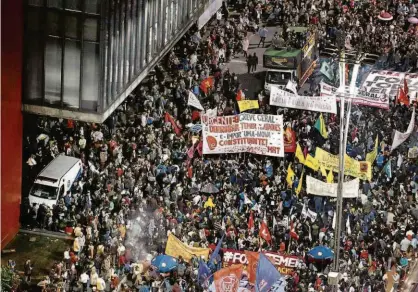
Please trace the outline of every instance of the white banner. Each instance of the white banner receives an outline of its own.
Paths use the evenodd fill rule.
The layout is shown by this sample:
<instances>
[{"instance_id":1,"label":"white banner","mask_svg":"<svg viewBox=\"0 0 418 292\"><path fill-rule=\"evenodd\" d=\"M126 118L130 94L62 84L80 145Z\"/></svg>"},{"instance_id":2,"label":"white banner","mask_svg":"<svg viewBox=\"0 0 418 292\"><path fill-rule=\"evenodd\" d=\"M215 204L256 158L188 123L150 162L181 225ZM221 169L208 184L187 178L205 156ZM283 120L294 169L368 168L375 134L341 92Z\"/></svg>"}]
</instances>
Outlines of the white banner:
<instances>
[{"instance_id":1,"label":"white banner","mask_svg":"<svg viewBox=\"0 0 418 292\"><path fill-rule=\"evenodd\" d=\"M308 194L319 195L317 196L337 197L338 189L338 183L327 183L314 178L310 176L306 176L307 192ZM359 179L358 178L344 183L343 198L357 198L359 194Z\"/></svg>"},{"instance_id":2,"label":"white banner","mask_svg":"<svg viewBox=\"0 0 418 292\"><path fill-rule=\"evenodd\" d=\"M206 115L202 115L203 133L203 154L239 153L246 152L263 155L280 157L284 157L283 122L283 115L267 115L242 113L234 116L226 116L210 117Z\"/></svg>"},{"instance_id":3,"label":"white banner","mask_svg":"<svg viewBox=\"0 0 418 292\"><path fill-rule=\"evenodd\" d=\"M337 108L336 100L335 96L301 96L282 90L275 86L272 86L270 96L270 105L300 109L313 111L333 113L336 114Z\"/></svg>"},{"instance_id":4,"label":"white banner","mask_svg":"<svg viewBox=\"0 0 418 292\"><path fill-rule=\"evenodd\" d=\"M363 91L359 90L357 95L352 101L353 104L362 105L380 108L385 109L389 109L389 98L384 95L381 96L376 94L369 94ZM323 82L320 83L321 89L321 96L325 97L328 96L336 96L336 101L340 101L337 91L337 88L329 85ZM361 92L367 95L360 95L360 91ZM348 86L346 91L349 91Z\"/></svg>"},{"instance_id":5,"label":"white banner","mask_svg":"<svg viewBox=\"0 0 418 292\"><path fill-rule=\"evenodd\" d=\"M204 109L197 97L190 91L189 90L188 101L188 105L192 106L198 109L203 111Z\"/></svg>"},{"instance_id":6,"label":"white banner","mask_svg":"<svg viewBox=\"0 0 418 292\"><path fill-rule=\"evenodd\" d=\"M406 132L404 133L397 131L395 131L395 133L392 144L391 151L392 151L395 149L409 138L410 135L413 131L415 124L415 108L413 108L413 113L412 113L410 122Z\"/></svg>"}]
</instances>

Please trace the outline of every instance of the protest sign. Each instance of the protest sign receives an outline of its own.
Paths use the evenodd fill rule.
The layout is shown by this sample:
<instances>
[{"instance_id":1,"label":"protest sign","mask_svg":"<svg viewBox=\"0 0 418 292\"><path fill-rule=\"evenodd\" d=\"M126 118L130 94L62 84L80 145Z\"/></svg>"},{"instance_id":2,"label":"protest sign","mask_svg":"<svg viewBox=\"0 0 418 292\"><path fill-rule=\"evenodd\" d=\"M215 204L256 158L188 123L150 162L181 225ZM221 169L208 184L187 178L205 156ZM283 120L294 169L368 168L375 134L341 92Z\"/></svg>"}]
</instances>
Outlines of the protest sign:
<instances>
[{"instance_id":1,"label":"protest sign","mask_svg":"<svg viewBox=\"0 0 418 292\"><path fill-rule=\"evenodd\" d=\"M208 248L200 248L192 247L188 246L182 242L176 237L172 234L171 233L168 237L167 243L166 245L165 254L169 255L173 257L178 258L181 256L185 261L190 262L193 256L199 258L203 257L204 261L208 259L210 249Z\"/></svg>"},{"instance_id":2,"label":"protest sign","mask_svg":"<svg viewBox=\"0 0 418 292\"><path fill-rule=\"evenodd\" d=\"M313 111L333 113L335 114L337 111L336 101L335 96L301 96L282 90L275 86L272 86L270 96L270 105L300 109Z\"/></svg>"},{"instance_id":3,"label":"protest sign","mask_svg":"<svg viewBox=\"0 0 418 292\"><path fill-rule=\"evenodd\" d=\"M352 101L353 105L354 104L380 108L385 109L389 109L389 98L383 95L382 96L374 94L368 94L360 90ZM340 101L339 95L337 92L337 88L327 84L323 82L320 83L321 89L321 96L327 97L328 96L336 96L336 101ZM362 92L366 95L360 95L360 92ZM349 92L348 87L346 92Z\"/></svg>"},{"instance_id":4,"label":"protest sign","mask_svg":"<svg viewBox=\"0 0 418 292\"><path fill-rule=\"evenodd\" d=\"M372 180L372 171L370 162L364 161L358 161L350 157L346 153L345 158L345 175L356 177L365 180ZM323 166L327 170L332 170L338 173L339 165L339 155L334 155L318 147L317 146L315 154L315 158L319 161L319 164Z\"/></svg>"},{"instance_id":5,"label":"protest sign","mask_svg":"<svg viewBox=\"0 0 418 292\"><path fill-rule=\"evenodd\" d=\"M314 178L310 176L306 176L307 193L310 194L321 196L333 197L337 197L338 191L338 183L327 183ZM357 198L359 194L359 179L358 178L344 183L343 198Z\"/></svg>"},{"instance_id":6,"label":"protest sign","mask_svg":"<svg viewBox=\"0 0 418 292\"><path fill-rule=\"evenodd\" d=\"M263 155L279 157L284 157L283 116L279 115L274 115L252 114L242 113L234 116L229 116L209 117L205 115L202 116L203 130L203 154L239 153L246 152Z\"/></svg>"},{"instance_id":7,"label":"protest sign","mask_svg":"<svg viewBox=\"0 0 418 292\"><path fill-rule=\"evenodd\" d=\"M292 274L293 270L299 267L301 260L296 256L288 256L273 252L264 252L263 254L267 256L278 270L281 274ZM224 253L223 258L223 266L229 266L235 264L248 264L247 256L245 251L236 250L232 249L222 249Z\"/></svg>"},{"instance_id":8,"label":"protest sign","mask_svg":"<svg viewBox=\"0 0 418 292\"><path fill-rule=\"evenodd\" d=\"M259 105L258 100L241 100L237 102L240 112L243 112L252 109L258 109L259 107Z\"/></svg>"}]
</instances>

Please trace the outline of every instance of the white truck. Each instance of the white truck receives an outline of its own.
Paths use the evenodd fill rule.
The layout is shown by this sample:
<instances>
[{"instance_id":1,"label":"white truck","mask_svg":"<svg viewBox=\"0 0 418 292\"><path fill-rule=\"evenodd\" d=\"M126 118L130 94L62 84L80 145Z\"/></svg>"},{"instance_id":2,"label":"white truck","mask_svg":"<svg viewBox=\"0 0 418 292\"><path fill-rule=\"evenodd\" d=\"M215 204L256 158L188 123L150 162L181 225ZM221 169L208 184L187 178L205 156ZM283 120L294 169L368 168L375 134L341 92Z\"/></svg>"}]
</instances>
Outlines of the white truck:
<instances>
[{"instance_id":1,"label":"white truck","mask_svg":"<svg viewBox=\"0 0 418 292\"><path fill-rule=\"evenodd\" d=\"M83 166L81 160L77 158L63 155L57 157L44 168L37 177L29 193L29 202L31 206L35 203L38 204L44 204L51 208L56 204L58 200L66 194L70 189L75 180L81 176L83 170Z\"/></svg>"}]
</instances>

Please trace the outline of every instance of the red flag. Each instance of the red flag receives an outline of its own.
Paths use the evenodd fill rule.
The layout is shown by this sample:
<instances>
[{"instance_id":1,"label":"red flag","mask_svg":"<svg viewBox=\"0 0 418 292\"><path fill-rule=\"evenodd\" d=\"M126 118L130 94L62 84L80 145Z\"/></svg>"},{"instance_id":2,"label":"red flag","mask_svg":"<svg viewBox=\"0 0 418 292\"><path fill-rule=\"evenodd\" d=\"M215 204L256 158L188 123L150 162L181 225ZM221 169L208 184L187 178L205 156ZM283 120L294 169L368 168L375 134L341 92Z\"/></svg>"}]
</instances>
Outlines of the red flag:
<instances>
[{"instance_id":1,"label":"red flag","mask_svg":"<svg viewBox=\"0 0 418 292\"><path fill-rule=\"evenodd\" d=\"M271 243L271 236L267 226L266 222L263 220L260 227L259 236L265 240L269 243Z\"/></svg>"},{"instance_id":2,"label":"red flag","mask_svg":"<svg viewBox=\"0 0 418 292\"><path fill-rule=\"evenodd\" d=\"M245 251L245 252L247 259L248 262L247 271L249 275L249 282L252 284L254 284L256 280L256 272L259 259L259 253L257 252Z\"/></svg>"},{"instance_id":3,"label":"red flag","mask_svg":"<svg viewBox=\"0 0 418 292\"><path fill-rule=\"evenodd\" d=\"M214 84L214 81L212 77L209 77L205 79L201 82L200 87L200 88L206 95L208 92L209 88L212 88Z\"/></svg>"},{"instance_id":4,"label":"red flag","mask_svg":"<svg viewBox=\"0 0 418 292\"><path fill-rule=\"evenodd\" d=\"M236 100L238 101L245 100L245 96L244 92L240 89L240 91L239 89L236 96Z\"/></svg>"},{"instance_id":5,"label":"red flag","mask_svg":"<svg viewBox=\"0 0 418 292\"><path fill-rule=\"evenodd\" d=\"M165 115L165 123L170 122L174 129L175 133L179 136L181 135L181 129L177 124L172 116L166 112Z\"/></svg>"},{"instance_id":6,"label":"red flag","mask_svg":"<svg viewBox=\"0 0 418 292\"><path fill-rule=\"evenodd\" d=\"M399 103L403 103L405 105L409 106L409 100L407 96L404 91L404 89L400 88L399 89L398 99L397 99Z\"/></svg>"},{"instance_id":7,"label":"red flag","mask_svg":"<svg viewBox=\"0 0 418 292\"><path fill-rule=\"evenodd\" d=\"M251 210L250 215L248 222L248 229L252 231L253 233L254 229L254 222L253 213Z\"/></svg>"},{"instance_id":8,"label":"red flag","mask_svg":"<svg viewBox=\"0 0 418 292\"><path fill-rule=\"evenodd\" d=\"M233 265L222 269L214 273L214 277L215 287L216 292L223 292L238 291L239 285L241 278L243 270L243 266L244 265L241 264L237 265Z\"/></svg>"},{"instance_id":9,"label":"red flag","mask_svg":"<svg viewBox=\"0 0 418 292\"><path fill-rule=\"evenodd\" d=\"M289 232L290 237L296 240L300 239L299 238L299 235L297 234L295 230L294 223L295 222L291 221L290 226L290 234Z\"/></svg>"},{"instance_id":10,"label":"red flag","mask_svg":"<svg viewBox=\"0 0 418 292\"><path fill-rule=\"evenodd\" d=\"M285 153L294 153L296 150L296 133L289 127L287 127L283 135L284 135L284 149Z\"/></svg>"},{"instance_id":11,"label":"red flag","mask_svg":"<svg viewBox=\"0 0 418 292\"><path fill-rule=\"evenodd\" d=\"M404 92L406 96L409 94L409 88L406 80L404 77Z\"/></svg>"}]
</instances>

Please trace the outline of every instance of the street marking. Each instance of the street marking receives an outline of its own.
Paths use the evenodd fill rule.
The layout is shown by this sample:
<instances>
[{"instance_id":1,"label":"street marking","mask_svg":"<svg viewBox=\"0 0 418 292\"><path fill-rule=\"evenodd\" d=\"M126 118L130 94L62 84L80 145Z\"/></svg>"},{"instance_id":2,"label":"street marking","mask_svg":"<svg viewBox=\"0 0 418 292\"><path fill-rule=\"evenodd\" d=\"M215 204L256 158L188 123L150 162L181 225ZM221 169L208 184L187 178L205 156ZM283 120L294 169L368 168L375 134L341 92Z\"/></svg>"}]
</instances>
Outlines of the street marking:
<instances>
[{"instance_id":1,"label":"street marking","mask_svg":"<svg viewBox=\"0 0 418 292\"><path fill-rule=\"evenodd\" d=\"M229 63L245 63L246 65L247 62L242 60L236 59L231 60ZM264 64L258 63L258 65L262 66Z\"/></svg>"}]
</instances>

